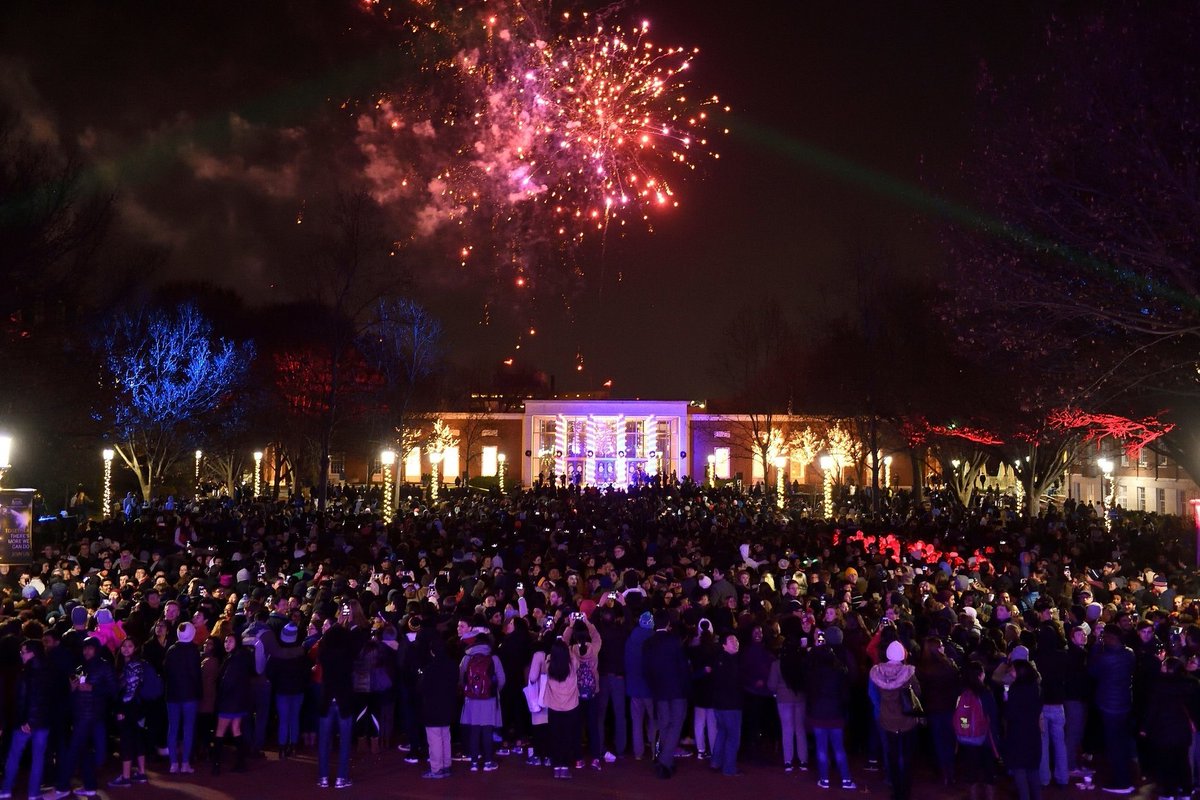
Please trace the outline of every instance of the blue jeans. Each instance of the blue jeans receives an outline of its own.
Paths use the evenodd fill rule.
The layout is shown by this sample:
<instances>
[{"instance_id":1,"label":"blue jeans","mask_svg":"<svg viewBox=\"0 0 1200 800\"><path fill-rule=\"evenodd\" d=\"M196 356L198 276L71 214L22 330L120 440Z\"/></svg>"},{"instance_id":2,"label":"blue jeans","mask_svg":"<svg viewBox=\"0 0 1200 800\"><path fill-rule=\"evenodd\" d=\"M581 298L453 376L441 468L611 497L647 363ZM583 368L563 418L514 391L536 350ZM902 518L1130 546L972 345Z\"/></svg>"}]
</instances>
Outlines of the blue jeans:
<instances>
[{"instance_id":1,"label":"blue jeans","mask_svg":"<svg viewBox=\"0 0 1200 800\"><path fill-rule=\"evenodd\" d=\"M850 773L843 738L843 728L824 728L818 727L814 729L818 777L822 780L828 780L829 774L828 747L832 746L835 760L842 780L850 780Z\"/></svg>"},{"instance_id":2,"label":"blue jeans","mask_svg":"<svg viewBox=\"0 0 1200 800\"><path fill-rule=\"evenodd\" d=\"M76 765L80 767L84 788L93 790L97 788L96 769L103 759L107 751L106 730L104 723L100 721L76 723L70 734L64 758L59 767L56 789L69 792Z\"/></svg>"},{"instance_id":3,"label":"blue jeans","mask_svg":"<svg viewBox=\"0 0 1200 800\"><path fill-rule=\"evenodd\" d=\"M339 753L338 778L348 778L351 741L351 730L353 718L350 714L342 715L335 700L330 706L329 711L319 718L318 741L318 772L320 778L328 778L330 754L335 723L339 740Z\"/></svg>"},{"instance_id":4,"label":"blue jeans","mask_svg":"<svg viewBox=\"0 0 1200 800\"><path fill-rule=\"evenodd\" d=\"M1054 763L1053 776L1056 783L1065 787L1069 781L1069 773L1066 736L1066 711L1064 705L1044 705L1041 722L1042 732L1042 755L1040 765L1039 776L1042 786L1048 786L1051 779L1050 761L1052 748Z\"/></svg>"},{"instance_id":5,"label":"blue jeans","mask_svg":"<svg viewBox=\"0 0 1200 800\"><path fill-rule=\"evenodd\" d=\"M593 710L599 717L599 731L603 734L607 708L611 702L614 716L614 743L613 752L619 755L625 752L627 744L627 733L625 679L623 675L603 674L600 677L598 693L593 704Z\"/></svg>"},{"instance_id":6,"label":"blue jeans","mask_svg":"<svg viewBox=\"0 0 1200 800\"><path fill-rule=\"evenodd\" d=\"M913 767L912 763L916 729L903 732L884 731L885 755L893 800L909 800L912 794Z\"/></svg>"},{"instance_id":7,"label":"blue jeans","mask_svg":"<svg viewBox=\"0 0 1200 800\"><path fill-rule=\"evenodd\" d=\"M711 765L715 768L720 769L724 775L735 775L737 771L737 756L740 745L742 722L742 710L712 709L716 722L716 739L712 755Z\"/></svg>"},{"instance_id":8,"label":"blue jeans","mask_svg":"<svg viewBox=\"0 0 1200 800\"><path fill-rule=\"evenodd\" d=\"M21 759L27 743L32 742L31 765L29 780L28 796L32 798L41 796L41 784L46 751L50 728L32 729L30 733L25 733L18 726L14 731L6 763L2 787L4 792L12 793Z\"/></svg>"},{"instance_id":9,"label":"blue jeans","mask_svg":"<svg viewBox=\"0 0 1200 800\"><path fill-rule=\"evenodd\" d=\"M1109 784L1119 787L1125 787L1133 785L1131 766L1134 750L1130 726L1130 712L1113 713L1101 710L1100 714L1102 722L1107 760L1111 771Z\"/></svg>"},{"instance_id":10,"label":"blue jeans","mask_svg":"<svg viewBox=\"0 0 1200 800\"><path fill-rule=\"evenodd\" d=\"M932 712L928 714L929 730L939 770L942 778L953 778L956 744L953 719L955 711L951 710L943 712Z\"/></svg>"},{"instance_id":11,"label":"blue jeans","mask_svg":"<svg viewBox=\"0 0 1200 800\"><path fill-rule=\"evenodd\" d=\"M198 701L184 701L166 703L168 720L167 735L167 743L169 763L173 764L190 762L194 741L198 705ZM182 723L182 752L178 747L181 721Z\"/></svg>"},{"instance_id":12,"label":"blue jeans","mask_svg":"<svg viewBox=\"0 0 1200 800\"><path fill-rule=\"evenodd\" d=\"M276 699L278 718L278 741L281 748L285 746L298 743L300 736L300 715L303 698L302 694L291 695L277 694Z\"/></svg>"}]
</instances>

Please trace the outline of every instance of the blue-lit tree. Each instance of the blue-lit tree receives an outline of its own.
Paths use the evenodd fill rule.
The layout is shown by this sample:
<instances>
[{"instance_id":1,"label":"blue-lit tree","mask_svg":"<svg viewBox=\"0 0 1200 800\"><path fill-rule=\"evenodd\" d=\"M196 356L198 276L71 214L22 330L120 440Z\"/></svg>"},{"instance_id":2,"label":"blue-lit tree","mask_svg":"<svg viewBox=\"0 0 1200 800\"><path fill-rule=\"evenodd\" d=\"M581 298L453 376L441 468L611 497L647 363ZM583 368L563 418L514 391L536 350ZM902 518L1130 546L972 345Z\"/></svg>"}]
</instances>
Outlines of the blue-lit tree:
<instances>
[{"instance_id":1,"label":"blue-lit tree","mask_svg":"<svg viewBox=\"0 0 1200 800\"><path fill-rule=\"evenodd\" d=\"M114 449L123 462L137 476L143 496L149 500L155 485L192 446L194 434L208 415L219 410L243 381L255 353L252 343L239 344L215 337L211 322L191 303L170 310L142 309L115 317L106 328L101 344L104 364L114 392L109 412L114 434Z\"/></svg>"}]
</instances>

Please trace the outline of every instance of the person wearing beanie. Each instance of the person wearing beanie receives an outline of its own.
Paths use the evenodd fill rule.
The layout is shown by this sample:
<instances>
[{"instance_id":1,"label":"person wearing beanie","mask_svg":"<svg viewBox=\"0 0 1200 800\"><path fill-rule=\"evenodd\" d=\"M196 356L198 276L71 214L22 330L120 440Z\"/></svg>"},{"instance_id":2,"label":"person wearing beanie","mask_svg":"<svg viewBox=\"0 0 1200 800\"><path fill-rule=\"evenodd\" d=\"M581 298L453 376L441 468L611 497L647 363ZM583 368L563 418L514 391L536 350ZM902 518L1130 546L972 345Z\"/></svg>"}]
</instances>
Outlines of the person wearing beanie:
<instances>
[{"instance_id":1,"label":"person wearing beanie","mask_svg":"<svg viewBox=\"0 0 1200 800\"><path fill-rule=\"evenodd\" d=\"M643 659L645 643L654 635L654 619L651 611L644 611L638 619L638 625L632 629L626 642L624 656L626 692L628 697L632 729L632 752L635 760L642 760L647 743L653 745L657 732L655 724L653 697L646 676Z\"/></svg>"},{"instance_id":2,"label":"person wearing beanie","mask_svg":"<svg viewBox=\"0 0 1200 800\"><path fill-rule=\"evenodd\" d=\"M126 634L121 623L114 620L112 612L107 608L101 608L96 613L95 618L97 625L93 635L115 656L120 644L126 639Z\"/></svg>"},{"instance_id":3,"label":"person wearing beanie","mask_svg":"<svg viewBox=\"0 0 1200 800\"><path fill-rule=\"evenodd\" d=\"M886 740L887 762L893 800L909 800L912 792L912 761L919 718L904 713L901 694L910 693L918 699L921 694L915 668L905 663L908 653L900 641L891 641L886 650L886 662L874 665L868 674L871 687L878 696L878 720Z\"/></svg>"},{"instance_id":4,"label":"person wearing beanie","mask_svg":"<svg viewBox=\"0 0 1200 800\"><path fill-rule=\"evenodd\" d=\"M199 646L195 643L196 629L190 622L183 622L176 628L177 640L167 649L163 664L164 697L167 711L167 743L169 772L189 774L195 771L190 763L194 745L198 707L201 696L201 656Z\"/></svg>"},{"instance_id":5,"label":"person wearing beanie","mask_svg":"<svg viewBox=\"0 0 1200 800\"><path fill-rule=\"evenodd\" d=\"M300 718L303 699L310 680L311 665L307 658L292 657L303 653L299 643L299 628L289 621L281 630L279 636L280 647L267 658L266 676L275 694L278 723L279 760L291 759L300 741Z\"/></svg>"}]
</instances>

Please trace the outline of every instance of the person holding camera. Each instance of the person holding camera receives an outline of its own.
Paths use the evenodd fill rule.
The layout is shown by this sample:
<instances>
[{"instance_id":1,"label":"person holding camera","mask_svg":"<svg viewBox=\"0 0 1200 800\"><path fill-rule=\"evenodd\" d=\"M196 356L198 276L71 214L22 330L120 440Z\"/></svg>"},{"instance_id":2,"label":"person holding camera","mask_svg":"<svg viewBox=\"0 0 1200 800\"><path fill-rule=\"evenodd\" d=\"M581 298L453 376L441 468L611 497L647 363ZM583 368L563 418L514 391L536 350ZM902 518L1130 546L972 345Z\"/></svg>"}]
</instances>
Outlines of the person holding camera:
<instances>
[{"instance_id":1,"label":"person holding camera","mask_svg":"<svg viewBox=\"0 0 1200 800\"><path fill-rule=\"evenodd\" d=\"M909 653L897 638L886 647L886 662L874 665L869 672L870 687L879 695L879 724L884 736L892 800L910 800L912 788L912 762L917 728L920 722L916 705L919 701L920 687L915 668L905 662Z\"/></svg>"}]
</instances>

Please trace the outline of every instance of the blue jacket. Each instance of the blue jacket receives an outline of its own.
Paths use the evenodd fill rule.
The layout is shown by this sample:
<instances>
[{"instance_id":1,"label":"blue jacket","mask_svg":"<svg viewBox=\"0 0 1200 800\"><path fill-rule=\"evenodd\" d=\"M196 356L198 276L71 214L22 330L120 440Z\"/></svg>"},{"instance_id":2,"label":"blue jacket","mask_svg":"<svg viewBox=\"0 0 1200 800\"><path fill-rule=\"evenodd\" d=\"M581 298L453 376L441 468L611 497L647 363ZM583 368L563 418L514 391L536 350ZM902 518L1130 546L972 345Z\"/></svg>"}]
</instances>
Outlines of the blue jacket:
<instances>
[{"instance_id":1,"label":"blue jacket","mask_svg":"<svg viewBox=\"0 0 1200 800\"><path fill-rule=\"evenodd\" d=\"M626 642L624 655L626 686L626 695L631 698L648 698L652 696L649 684L647 681L643 661L643 650L645 643L652 637L654 630L639 625L632 630Z\"/></svg>"},{"instance_id":2,"label":"blue jacket","mask_svg":"<svg viewBox=\"0 0 1200 800\"><path fill-rule=\"evenodd\" d=\"M1111 648L1101 645L1092 650L1088 666L1088 673L1095 679L1094 702L1102 712L1113 713L1126 713L1132 711L1133 701L1133 678L1136 660L1134 652L1129 647L1121 646Z\"/></svg>"}]
</instances>

